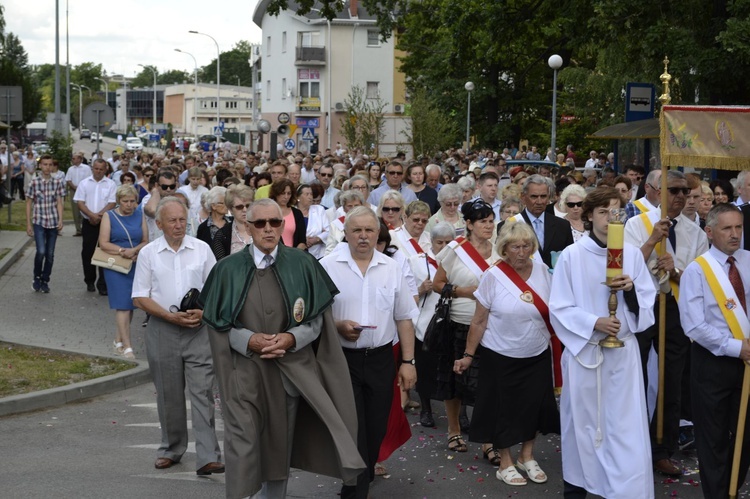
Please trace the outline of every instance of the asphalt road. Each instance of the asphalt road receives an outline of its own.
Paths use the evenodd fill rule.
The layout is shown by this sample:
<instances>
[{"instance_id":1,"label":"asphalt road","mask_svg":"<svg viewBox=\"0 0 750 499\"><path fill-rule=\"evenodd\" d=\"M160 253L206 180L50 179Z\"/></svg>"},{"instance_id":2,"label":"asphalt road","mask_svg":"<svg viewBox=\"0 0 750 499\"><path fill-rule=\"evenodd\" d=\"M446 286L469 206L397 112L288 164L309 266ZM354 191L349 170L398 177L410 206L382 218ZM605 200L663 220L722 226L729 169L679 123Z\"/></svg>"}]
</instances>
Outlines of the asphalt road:
<instances>
[{"instance_id":1,"label":"asphalt road","mask_svg":"<svg viewBox=\"0 0 750 499\"><path fill-rule=\"evenodd\" d=\"M0 419L0 455L4 458L0 481L0 497L17 498L53 497L66 498L133 498L137 497L184 498L224 498L223 475L197 478L192 445L180 465L168 470L157 470L152 466L160 437L153 385L147 384L118 393L54 409ZM58 241L50 295L33 293L30 288L33 263L33 245L0 279L0 300L4 317L0 322L0 339L101 355L110 354L114 328L114 317L107 305L106 297L86 292L80 264L80 238L72 238L73 228L67 225L63 236ZM408 414L413 437L384 463L390 475L376 478L371 489L372 499L391 497L418 498L490 497L539 498L562 497L561 459L558 436L539 436L535 456L549 477L548 483L541 485L530 483L524 487L510 487L495 479L495 470L481 455L478 444L469 443L469 453L453 453L446 450L447 424L440 403L434 403L438 428L426 429L418 425L418 411ZM655 475L656 497L701 498L696 461L693 455L678 453L675 457L686 473L682 480L674 481ZM289 497L337 497L340 485L336 479L294 471L290 480ZM144 358L142 312L136 311L132 329L135 352L140 359ZM74 144L74 150L93 151L93 144L85 141ZM104 142L103 151L108 156L115 144ZM222 427L220 413L217 409L217 421L220 440Z\"/></svg>"}]
</instances>

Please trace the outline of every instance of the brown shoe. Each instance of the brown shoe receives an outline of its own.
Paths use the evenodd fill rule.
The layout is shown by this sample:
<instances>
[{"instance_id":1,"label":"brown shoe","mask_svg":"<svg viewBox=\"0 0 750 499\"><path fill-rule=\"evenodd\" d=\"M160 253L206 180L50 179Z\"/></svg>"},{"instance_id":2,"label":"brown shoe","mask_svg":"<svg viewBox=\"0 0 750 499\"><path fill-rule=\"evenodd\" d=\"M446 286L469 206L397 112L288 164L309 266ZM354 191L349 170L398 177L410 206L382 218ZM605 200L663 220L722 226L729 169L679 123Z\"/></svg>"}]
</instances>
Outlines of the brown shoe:
<instances>
[{"instance_id":1,"label":"brown shoe","mask_svg":"<svg viewBox=\"0 0 750 499\"><path fill-rule=\"evenodd\" d=\"M681 476L682 472L670 459L664 458L654 462L654 469L665 475L674 477Z\"/></svg>"},{"instance_id":2,"label":"brown shoe","mask_svg":"<svg viewBox=\"0 0 750 499\"><path fill-rule=\"evenodd\" d=\"M157 469L166 469L171 467L178 463L177 462L171 459L163 457L162 457L155 459L154 467Z\"/></svg>"},{"instance_id":3,"label":"brown shoe","mask_svg":"<svg viewBox=\"0 0 750 499\"><path fill-rule=\"evenodd\" d=\"M214 473L220 474L225 472L225 467L223 463L219 462L212 462L205 465L196 471L196 474L200 476L210 475Z\"/></svg>"}]
</instances>

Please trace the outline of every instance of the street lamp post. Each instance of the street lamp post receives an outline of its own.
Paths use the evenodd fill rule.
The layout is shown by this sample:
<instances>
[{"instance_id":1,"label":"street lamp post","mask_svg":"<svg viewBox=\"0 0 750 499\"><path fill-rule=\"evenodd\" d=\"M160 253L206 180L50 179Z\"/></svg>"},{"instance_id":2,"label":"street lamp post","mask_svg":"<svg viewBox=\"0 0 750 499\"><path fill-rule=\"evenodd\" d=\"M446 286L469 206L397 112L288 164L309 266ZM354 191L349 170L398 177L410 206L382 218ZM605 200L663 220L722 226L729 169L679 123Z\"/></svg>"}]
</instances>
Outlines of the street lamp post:
<instances>
[{"instance_id":1,"label":"street lamp post","mask_svg":"<svg viewBox=\"0 0 750 499\"><path fill-rule=\"evenodd\" d=\"M194 34L198 34L206 36L212 39L216 46L217 52L217 117L216 128L217 146L218 144L218 139L220 132L219 128L220 122L220 51L218 43L214 37L205 33L196 31L194 30L190 30L189 33Z\"/></svg>"},{"instance_id":2,"label":"street lamp post","mask_svg":"<svg viewBox=\"0 0 750 499\"><path fill-rule=\"evenodd\" d=\"M467 115L466 138L466 152L468 155L470 148L470 113L471 93L475 87L473 82L470 81L465 83L465 89L467 92Z\"/></svg>"},{"instance_id":3,"label":"street lamp post","mask_svg":"<svg viewBox=\"0 0 750 499\"><path fill-rule=\"evenodd\" d=\"M79 120L78 124L79 134L82 127L82 91L81 86L78 85L73 83L69 83L71 87L76 87L79 93Z\"/></svg>"},{"instance_id":4,"label":"street lamp post","mask_svg":"<svg viewBox=\"0 0 750 499\"><path fill-rule=\"evenodd\" d=\"M155 128L157 117L157 107L156 90L157 74L155 69L149 66L145 66L141 64L137 65L151 71L153 74L154 81L153 86L153 109L152 132Z\"/></svg>"},{"instance_id":5,"label":"street lamp post","mask_svg":"<svg viewBox=\"0 0 750 499\"><path fill-rule=\"evenodd\" d=\"M86 85L81 84L80 87L88 90L89 97L93 96L92 95L92 93L91 88L86 86Z\"/></svg>"},{"instance_id":6,"label":"street lamp post","mask_svg":"<svg viewBox=\"0 0 750 499\"><path fill-rule=\"evenodd\" d=\"M193 59L194 63L194 81L193 110L193 135L197 140L197 90L198 84L197 61L193 54L184 51L176 47L174 50L181 53L188 55Z\"/></svg>"},{"instance_id":7,"label":"street lamp post","mask_svg":"<svg viewBox=\"0 0 750 499\"><path fill-rule=\"evenodd\" d=\"M109 88L108 83L109 82L104 79L99 77L94 77L95 80L98 80L104 83L105 85L105 104L108 105L109 105L108 100L108 90Z\"/></svg>"},{"instance_id":8,"label":"street lamp post","mask_svg":"<svg viewBox=\"0 0 750 499\"><path fill-rule=\"evenodd\" d=\"M561 56L555 54L549 57L548 62L549 67L553 70L553 92L552 113L551 136L551 153L556 158L556 129L557 121L556 117L557 95L557 71L562 67L563 61Z\"/></svg>"}]
</instances>

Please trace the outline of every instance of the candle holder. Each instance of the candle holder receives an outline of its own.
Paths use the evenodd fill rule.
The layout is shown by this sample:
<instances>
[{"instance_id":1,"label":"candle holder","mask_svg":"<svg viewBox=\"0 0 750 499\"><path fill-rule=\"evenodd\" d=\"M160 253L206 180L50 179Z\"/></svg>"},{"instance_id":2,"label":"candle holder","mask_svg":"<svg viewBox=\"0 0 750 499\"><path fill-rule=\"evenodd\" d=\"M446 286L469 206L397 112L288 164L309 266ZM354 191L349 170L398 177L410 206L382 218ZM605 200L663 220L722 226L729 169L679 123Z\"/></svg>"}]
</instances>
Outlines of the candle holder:
<instances>
[{"instance_id":1,"label":"candle holder","mask_svg":"<svg viewBox=\"0 0 750 499\"><path fill-rule=\"evenodd\" d=\"M607 238L607 256L606 281L604 284L610 287L610 295L608 301L608 309L610 318L615 317L618 306L618 302L617 291L612 289L612 280L623 273L624 222L625 216L624 210L620 209L614 209L610 211ZM624 343L616 337L608 335L600 341L599 345L604 348L620 348L624 347Z\"/></svg>"}]
</instances>

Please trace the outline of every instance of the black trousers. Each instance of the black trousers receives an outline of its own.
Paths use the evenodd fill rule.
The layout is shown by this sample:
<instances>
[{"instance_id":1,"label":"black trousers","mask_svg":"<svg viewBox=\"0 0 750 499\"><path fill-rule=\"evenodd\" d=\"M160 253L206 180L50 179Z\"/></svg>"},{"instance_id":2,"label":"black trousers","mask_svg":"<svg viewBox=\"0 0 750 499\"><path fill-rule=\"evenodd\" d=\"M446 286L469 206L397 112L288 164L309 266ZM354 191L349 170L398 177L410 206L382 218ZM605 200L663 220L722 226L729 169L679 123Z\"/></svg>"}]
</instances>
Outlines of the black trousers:
<instances>
[{"instance_id":1,"label":"black trousers","mask_svg":"<svg viewBox=\"0 0 750 499\"><path fill-rule=\"evenodd\" d=\"M358 449L367 466L366 470L359 475L356 486L343 486L341 490L341 499L367 499L369 484L374 478L374 468L387 428L393 394L393 384L396 371L391 344L386 347L373 352L344 350L348 365L352 383L358 420L358 432L357 439Z\"/></svg>"},{"instance_id":2,"label":"black trousers","mask_svg":"<svg viewBox=\"0 0 750 499\"><path fill-rule=\"evenodd\" d=\"M677 304L671 293L666 299L666 310L665 359L658 360L665 363L664 394L664 423L662 444L657 444L656 439L657 416L655 412L650 427L652 457L654 461L671 457L678 447L683 372L690 343L681 326ZM639 345L645 386L648 386L647 366L649 351L652 345L657 352L659 347L658 327L659 319L658 299L654 307L656 320L654 326L639 334L635 335Z\"/></svg>"},{"instance_id":3,"label":"black trousers","mask_svg":"<svg viewBox=\"0 0 750 499\"><path fill-rule=\"evenodd\" d=\"M694 430L698 459L700 463L700 475L702 490L705 498L719 498L728 497L742 383L744 371L744 365L741 359L723 356L715 356L694 341L692 348L691 388L692 392ZM750 417L746 420L742 454L739 472L739 486L744 483L750 464Z\"/></svg>"},{"instance_id":4,"label":"black trousers","mask_svg":"<svg viewBox=\"0 0 750 499\"><path fill-rule=\"evenodd\" d=\"M106 291L107 287L102 267L98 267L98 283L97 280L97 267L91 264L91 260L98 243L100 229L100 225L93 225L86 219L82 219L82 248L81 253L84 276L84 280L86 284L96 284L98 291Z\"/></svg>"}]
</instances>

